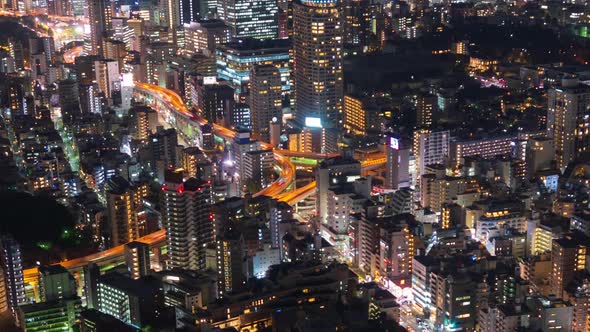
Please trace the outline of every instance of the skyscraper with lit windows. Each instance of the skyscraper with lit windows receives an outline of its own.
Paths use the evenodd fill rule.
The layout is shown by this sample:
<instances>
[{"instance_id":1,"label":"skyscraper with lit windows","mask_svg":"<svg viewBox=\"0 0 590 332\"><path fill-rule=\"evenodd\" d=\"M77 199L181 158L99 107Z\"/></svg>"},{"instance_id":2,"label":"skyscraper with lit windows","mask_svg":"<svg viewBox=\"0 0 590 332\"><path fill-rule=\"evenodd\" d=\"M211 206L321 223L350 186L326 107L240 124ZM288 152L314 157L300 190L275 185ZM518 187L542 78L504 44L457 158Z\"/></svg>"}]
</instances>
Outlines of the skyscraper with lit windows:
<instances>
[{"instance_id":1,"label":"skyscraper with lit windows","mask_svg":"<svg viewBox=\"0 0 590 332\"><path fill-rule=\"evenodd\" d=\"M246 37L250 37L258 39L273 39L278 37L278 8L276 0L260 0L256 1L248 0L219 0L217 4L217 11L219 18L233 29L233 35L238 38Z\"/></svg>"},{"instance_id":2,"label":"skyscraper with lit windows","mask_svg":"<svg viewBox=\"0 0 590 332\"><path fill-rule=\"evenodd\" d=\"M343 69L342 64L343 42L343 33L342 14L337 0L298 0L293 3L293 43L295 99L295 107L296 117L299 122L304 123L306 117L318 117L333 125L337 125L340 121L340 116L343 106Z\"/></svg>"},{"instance_id":3,"label":"skyscraper with lit windows","mask_svg":"<svg viewBox=\"0 0 590 332\"><path fill-rule=\"evenodd\" d=\"M282 116L281 79L281 75L279 71L275 66L269 65L255 65L252 69L250 75L250 103L252 130L260 135L261 140L268 142L270 137L269 123L276 118L280 123Z\"/></svg>"},{"instance_id":4,"label":"skyscraper with lit windows","mask_svg":"<svg viewBox=\"0 0 590 332\"><path fill-rule=\"evenodd\" d=\"M163 218L163 223L166 230L169 260L168 268L181 268L195 270L204 270L206 263L206 250L208 245L214 242L213 216L211 212L211 198L210 182L202 181L193 178L183 181L183 173L168 171L165 175L165 180L162 194Z\"/></svg>"},{"instance_id":5,"label":"skyscraper with lit windows","mask_svg":"<svg viewBox=\"0 0 590 332\"><path fill-rule=\"evenodd\" d=\"M90 25L90 55L104 55L104 39L107 32L112 29L112 18L113 14L112 5L109 0L96 0L87 2Z\"/></svg>"}]
</instances>

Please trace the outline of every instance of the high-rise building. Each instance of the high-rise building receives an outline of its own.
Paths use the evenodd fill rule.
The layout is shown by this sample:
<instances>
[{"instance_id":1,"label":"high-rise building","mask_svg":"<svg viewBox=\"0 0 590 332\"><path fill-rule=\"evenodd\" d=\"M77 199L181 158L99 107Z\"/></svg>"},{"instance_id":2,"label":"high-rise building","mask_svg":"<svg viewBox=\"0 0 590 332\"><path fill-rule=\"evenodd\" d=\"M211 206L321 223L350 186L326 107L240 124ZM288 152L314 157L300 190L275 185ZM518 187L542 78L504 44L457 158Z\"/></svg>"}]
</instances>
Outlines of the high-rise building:
<instances>
[{"instance_id":1,"label":"high-rise building","mask_svg":"<svg viewBox=\"0 0 590 332\"><path fill-rule=\"evenodd\" d=\"M246 278L246 267L244 235L234 230L226 232L217 239L217 257L218 289L219 297L223 297L226 293L237 292L243 288Z\"/></svg>"},{"instance_id":2,"label":"high-rise building","mask_svg":"<svg viewBox=\"0 0 590 332\"><path fill-rule=\"evenodd\" d=\"M100 0L98 1L92 0L87 2L88 13L90 24L90 54L104 56L104 40L107 34L112 28L112 22L113 10L111 0Z\"/></svg>"},{"instance_id":3,"label":"high-rise building","mask_svg":"<svg viewBox=\"0 0 590 332\"><path fill-rule=\"evenodd\" d=\"M251 114L250 105L243 103L237 103L231 108L226 108L224 115L224 119L223 123L224 127L235 129L239 128L251 130Z\"/></svg>"},{"instance_id":4,"label":"high-rise building","mask_svg":"<svg viewBox=\"0 0 590 332\"><path fill-rule=\"evenodd\" d=\"M129 243L125 244L125 261L128 270L132 279L138 279L148 275L150 271L150 264L149 245L141 242L134 241Z\"/></svg>"},{"instance_id":5,"label":"high-rise building","mask_svg":"<svg viewBox=\"0 0 590 332\"><path fill-rule=\"evenodd\" d=\"M580 84L579 79L563 79L561 88L551 88L548 92L548 106L547 123L548 137L553 139L555 150L555 157L558 169L562 170L581 153L587 151L590 147L590 135L585 129L590 123L590 118L586 115L590 115L590 86Z\"/></svg>"},{"instance_id":6,"label":"high-rise building","mask_svg":"<svg viewBox=\"0 0 590 332\"><path fill-rule=\"evenodd\" d=\"M282 118L281 75L279 71L274 65L254 65L250 73L250 105L252 128L253 132L259 133L261 141L270 142L270 125L271 121L276 122L282 122Z\"/></svg>"},{"instance_id":7,"label":"high-rise building","mask_svg":"<svg viewBox=\"0 0 590 332\"><path fill-rule=\"evenodd\" d=\"M238 38L246 37L250 37L258 39L270 39L277 38L278 34L278 8L276 0L262 0L258 1L242 0L219 0L217 6L217 14L223 21L233 29L233 35Z\"/></svg>"},{"instance_id":8,"label":"high-rise building","mask_svg":"<svg viewBox=\"0 0 590 332\"><path fill-rule=\"evenodd\" d=\"M42 302L46 302L51 301L75 298L77 289L75 280L72 275L61 265L53 265L40 268L39 271L39 279L40 297Z\"/></svg>"},{"instance_id":9,"label":"high-rise building","mask_svg":"<svg viewBox=\"0 0 590 332\"><path fill-rule=\"evenodd\" d=\"M293 4L293 44L295 99L295 113L298 121L304 123L306 117L317 117L333 125L338 125L343 107L343 67L342 63L343 49L343 30L342 17L338 0L296 0Z\"/></svg>"},{"instance_id":10,"label":"high-rise building","mask_svg":"<svg viewBox=\"0 0 590 332\"><path fill-rule=\"evenodd\" d=\"M276 39L266 40L259 40L251 38L244 38L219 46L215 49L218 78L225 80L233 88L240 94L248 92L249 85L252 81L251 75L254 65L271 65L277 68L280 72L281 88L281 93L285 94L289 92L291 88L290 71L290 62L291 58L290 53L291 44L290 40L280 40Z\"/></svg>"},{"instance_id":11,"label":"high-rise building","mask_svg":"<svg viewBox=\"0 0 590 332\"><path fill-rule=\"evenodd\" d=\"M162 216L167 235L169 261L168 268L181 268L197 270L204 270L206 265L206 246L214 242L215 237L211 212L211 186L209 182L198 181L194 177L184 182L182 172L166 172L162 195Z\"/></svg>"},{"instance_id":12,"label":"high-rise building","mask_svg":"<svg viewBox=\"0 0 590 332\"><path fill-rule=\"evenodd\" d=\"M84 285L84 294L86 303L86 307L90 309L98 309L99 306L98 301L99 296L98 291L98 279L101 274L100 269L97 264L92 263L87 265L83 267Z\"/></svg>"},{"instance_id":13,"label":"high-rise building","mask_svg":"<svg viewBox=\"0 0 590 332\"><path fill-rule=\"evenodd\" d=\"M386 148L386 173L385 186L389 189L397 190L401 188L410 186L410 174L409 169L410 147L405 144L398 138L392 137L389 142L389 144Z\"/></svg>"},{"instance_id":14,"label":"high-rise building","mask_svg":"<svg viewBox=\"0 0 590 332\"><path fill-rule=\"evenodd\" d=\"M118 176L114 176L107 181L106 198L110 228L111 242L114 247L135 240L145 234L146 223L145 218L145 211L143 205L143 199L149 194L149 188L147 184L132 185L122 177Z\"/></svg>"},{"instance_id":15,"label":"high-rise building","mask_svg":"<svg viewBox=\"0 0 590 332\"><path fill-rule=\"evenodd\" d=\"M159 285L155 279L145 278L137 280L129 278L117 272L112 272L100 277L98 283L99 305L98 310L103 313L113 316L123 322L136 328L141 329L151 322L158 320L156 315L158 306L163 306L163 299L161 295Z\"/></svg>"},{"instance_id":16,"label":"high-rise building","mask_svg":"<svg viewBox=\"0 0 590 332\"><path fill-rule=\"evenodd\" d=\"M419 128L431 128L433 121L434 110L436 103L436 96L427 94L425 95L418 95L416 102L416 113L417 117L416 126Z\"/></svg>"},{"instance_id":17,"label":"high-rise building","mask_svg":"<svg viewBox=\"0 0 590 332\"><path fill-rule=\"evenodd\" d=\"M354 182L356 179L360 178L361 172L361 164L357 160L341 157L335 157L333 158L327 159L318 164L316 171L316 210L322 223L326 223L328 216L328 191L340 186Z\"/></svg>"},{"instance_id":18,"label":"high-rise building","mask_svg":"<svg viewBox=\"0 0 590 332\"><path fill-rule=\"evenodd\" d=\"M211 56L215 54L215 51L218 45L229 43L232 36L231 28L228 26L221 20L206 20L202 21L193 22L184 25L184 32L185 44L184 49L186 55L191 56L198 54L203 54L207 56Z\"/></svg>"},{"instance_id":19,"label":"high-rise building","mask_svg":"<svg viewBox=\"0 0 590 332\"><path fill-rule=\"evenodd\" d=\"M73 13L72 3L71 1L59 0L48 0L47 3L47 11L48 15L59 16L71 16Z\"/></svg>"},{"instance_id":20,"label":"high-rise building","mask_svg":"<svg viewBox=\"0 0 590 332\"><path fill-rule=\"evenodd\" d=\"M244 181L252 181L256 188L266 188L274 179L272 175L274 167L274 154L272 150L259 150L257 151L249 151L243 154L242 163L244 164L243 169L243 173L239 177Z\"/></svg>"},{"instance_id":21,"label":"high-rise building","mask_svg":"<svg viewBox=\"0 0 590 332\"><path fill-rule=\"evenodd\" d=\"M132 119L132 123L133 137L138 140L147 141L152 133L156 131L158 123L158 115L156 111L148 107L144 106L135 106L128 111Z\"/></svg>"},{"instance_id":22,"label":"high-rise building","mask_svg":"<svg viewBox=\"0 0 590 332\"><path fill-rule=\"evenodd\" d=\"M164 170L179 167L178 144L178 138L176 130L172 128L166 129L159 126L154 134L150 135L149 142L151 168L156 174L161 183L163 180Z\"/></svg>"},{"instance_id":23,"label":"high-rise building","mask_svg":"<svg viewBox=\"0 0 590 332\"><path fill-rule=\"evenodd\" d=\"M229 86L221 84L203 84L198 87L197 92L198 108L200 111L202 116L211 123L219 123L223 121L225 114L230 113L227 111L234 108L234 90Z\"/></svg>"},{"instance_id":24,"label":"high-rise building","mask_svg":"<svg viewBox=\"0 0 590 332\"><path fill-rule=\"evenodd\" d=\"M3 236L0 240L0 263L4 272L4 278L6 285L6 290L9 308L11 309L13 316L17 316L17 307L26 302L24 279L21 253L20 246L12 236Z\"/></svg>"},{"instance_id":25,"label":"high-rise building","mask_svg":"<svg viewBox=\"0 0 590 332\"><path fill-rule=\"evenodd\" d=\"M23 305L18 308L19 314L19 321L23 322L21 327L26 331L57 331L72 332L76 331L75 324L79 318L79 314L82 308L81 303L79 298L74 298L57 300L45 302Z\"/></svg>"},{"instance_id":26,"label":"high-rise building","mask_svg":"<svg viewBox=\"0 0 590 332\"><path fill-rule=\"evenodd\" d=\"M503 136L494 136L477 139L466 139L452 138L450 145L450 158L457 164L461 164L464 162L464 158L470 156L479 156L483 158L492 158L498 156L503 156L510 155L512 152L514 143L516 140L516 136L507 135Z\"/></svg>"},{"instance_id":27,"label":"high-rise building","mask_svg":"<svg viewBox=\"0 0 590 332\"><path fill-rule=\"evenodd\" d=\"M59 81L58 86L59 97L61 108L62 116L64 123L71 123L75 119L81 114L78 83L77 80L69 79Z\"/></svg>"},{"instance_id":28,"label":"high-rise building","mask_svg":"<svg viewBox=\"0 0 590 332\"><path fill-rule=\"evenodd\" d=\"M414 132L413 152L416 162L416 168L417 179L420 179L421 175L425 174L426 166L434 164L444 164L450 156L450 131L442 131L432 132L428 130L418 130Z\"/></svg>"},{"instance_id":29,"label":"high-rise building","mask_svg":"<svg viewBox=\"0 0 590 332\"><path fill-rule=\"evenodd\" d=\"M102 99L99 95L98 84L80 84L79 88L80 108L82 113L87 113L102 114L103 103Z\"/></svg>"},{"instance_id":30,"label":"high-rise building","mask_svg":"<svg viewBox=\"0 0 590 332\"><path fill-rule=\"evenodd\" d=\"M344 96L344 102L343 125L346 130L352 134L356 135L365 136L374 135L381 132L382 124L384 123L379 106L378 106L373 98L362 98L349 95Z\"/></svg>"},{"instance_id":31,"label":"high-rise building","mask_svg":"<svg viewBox=\"0 0 590 332\"><path fill-rule=\"evenodd\" d=\"M548 170L553 167L553 163L555 151L553 143L553 140L541 137L535 137L528 140L526 147L526 160L527 176L532 177L540 171Z\"/></svg>"},{"instance_id":32,"label":"high-rise building","mask_svg":"<svg viewBox=\"0 0 590 332\"><path fill-rule=\"evenodd\" d=\"M118 60L110 59L102 59L94 62L94 71L96 83L100 92L107 98L110 102L114 96L115 92L121 92L121 74Z\"/></svg>"},{"instance_id":33,"label":"high-rise building","mask_svg":"<svg viewBox=\"0 0 590 332\"><path fill-rule=\"evenodd\" d=\"M565 289L573 279L576 272L581 271L585 269L587 251L589 240L583 233L574 232L573 235L559 239L553 240L551 254L551 262L550 283L551 293L562 298L565 294Z\"/></svg>"},{"instance_id":34,"label":"high-rise building","mask_svg":"<svg viewBox=\"0 0 590 332\"><path fill-rule=\"evenodd\" d=\"M238 130L232 143L231 148L232 153L231 156L235 165L237 172L240 176L246 173L245 170L245 155L247 152L256 151L260 150L260 142L256 140L251 140L250 130Z\"/></svg>"}]
</instances>

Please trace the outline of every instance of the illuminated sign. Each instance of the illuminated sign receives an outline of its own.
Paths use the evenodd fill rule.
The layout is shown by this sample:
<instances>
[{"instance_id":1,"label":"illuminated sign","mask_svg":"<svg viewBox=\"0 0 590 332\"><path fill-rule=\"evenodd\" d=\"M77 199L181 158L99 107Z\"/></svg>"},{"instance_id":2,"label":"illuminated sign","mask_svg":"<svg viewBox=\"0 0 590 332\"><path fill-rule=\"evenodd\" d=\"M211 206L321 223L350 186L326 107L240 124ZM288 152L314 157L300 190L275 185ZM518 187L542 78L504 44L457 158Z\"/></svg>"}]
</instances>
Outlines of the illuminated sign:
<instances>
[{"instance_id":1,"label":"illuminated sign","mask_svg":"<svg viewBox=\"0 0 590 332\"><path fill-rule=\"evenodd\" d=\"M396 150L399 150L399 140L397 138L391 137L390 140L390 147Z\"/></svg>"},{"instance_id":2,"label":"illuminated sign","mask_svg":"<svg viewBox=\"0 0 590 332\"><path fill-rule=\"evenodd\" d=\"M347 179L346 180L348 183L353 182L360 178L360 176L356 175L358 176L347 176Z\"/></svg>"},{"instance_id":3,"label":"illuminated sign","mask_svg":"<svg viewBox=\"0 0 590 332\"><path fill-rule=\"evenodd\" d=\"M216 76L207 76L203 77L203 84L206 85L216 84L217 83L217 79Z\"/></svg>"},{"instance_id":4,"label":"illuminated sign","mask_svg":"<svg viewBox=\"0 0 590 332\"><path fill-rule=\"evenodd\" d=\"M322 125L321 118L311 117L306 117L305 120L305 126L311 128L322 128Z\"/></svg>"}]
</instances>

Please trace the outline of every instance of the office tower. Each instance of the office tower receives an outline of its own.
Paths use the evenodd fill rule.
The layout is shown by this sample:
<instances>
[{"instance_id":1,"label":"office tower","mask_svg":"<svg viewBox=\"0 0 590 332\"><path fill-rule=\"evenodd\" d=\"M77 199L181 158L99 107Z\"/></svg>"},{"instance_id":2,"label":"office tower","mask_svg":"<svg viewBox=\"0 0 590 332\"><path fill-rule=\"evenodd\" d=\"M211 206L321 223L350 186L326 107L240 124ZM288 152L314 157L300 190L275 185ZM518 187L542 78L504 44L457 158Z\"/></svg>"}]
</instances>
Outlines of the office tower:
<instances>
[{"instance_id":1,"label":"office tower","mask_svg":"<svg viewBox=\"0 0 590 332\"><path fill-rule=\"evenodd\" d=\"M30 56L31 73L31 77L34 81L38 81L44 85L47 83L46 77L48 73L49 63L47 62L45 54L34 54Z\"/></svg>"},{"instance_id":2,"label":"office tower","mask_svg":"<svg viewBox=\"0 0 590 332\"><path fill-rule=\"evenodd\" d=\"M210 183L191 178L183 182L182 172L166 171L162 195L162 211L163 223L166 230L169 260L168 269L179 268L198 270L204 270L206 261L206 246L214 242L213 218L211 214L211 187Z\"/></svg>"},{"instance_id":3,"label":"office tower","mask_svg":"<svg viewBox=\"0 0 590 332\"><path fill-rule=\"evenodd\" d=\"M143 205L143 199L148 196L149 188L147 184L132 185L127 180L120 176L115 176L110 178L106 185L106 197L110 229L111 241L112 246L117 246L135 240L145 234L145 213Z\"/></svg>"},{"instance_id":4,"label":"office tower","mask_svg":"<svg viewBox=\"0 0 590 332\"><path fill-rule=\"evenodd\" d=\"M377 275L386 276L391 279L396 280L404 280L409 281L412 274L412 260L415 253L414 236L409 229L409 224L411 215L401 215L385 217L377 213L370 212L363 215L358 222L358 240L355 244L358 258L356 264L362 270L371 275Z\"/></svg>"},{"instance_id":5,"label":"office tower","mask_svg":"<svg viewBox=\"0 0 590 332\"><path fill-rule=\"evenodd\" d=\"M79 314L82 309L81 303L79 298L73 298L56 300L19 306L18 310L19 320L24 331L57 331L72 332L76 331L75 326L79 318Z\"/></svg>"},{"instance_id":6,"label":"office tower","mask_svg":"<svg viewBox=\"0 0 590 332\"><path fill-rule=\"evenodd\" d=\"M47 13L48 15L59 16L71 16L73 12L72 4L73 2L72 1L62 0L48 0L47 3Z\"/></svg>"},{"instance_id":7,"label":"office tower","mask_svg":"<svg viewBox=\"0 0 590 332\"><path fill-rule=\"evenodd\" d=\"M125 263L132 279L138 279L148 275L150 271L150 262L149 245L141 242L134 241L129 243L125 244Z\"/></svg>"},{"instance_id":8,"label":"office tower","mask_svg":"<svg viewBox=\"0 0 590 332\"><path fill-rule=\"evenodd\" d=\"M87 3L88 13L90 24L90 54L102 56L104 55L104 40L107 34L112 28L112 18L113 14L112 3L108 0L89 0Z\"/></svg>"},{"instance_id":9,"label":"office tower","mask_svg":"<svg viewBox=\"0 0 590 332\"><path fill-rule=\"evenodd\" d=\"M290 63L291 59L290 52L291 45L290 40L279 40L275 39L259 40L251 38L243 38L223 45L218 45L215 51L218 78L228 81L228 84L235 89L237 94L246 94L252 81L251 72L255 65L271 65L277 68L280 73L281 87L281 94L289 93L291 88L290 67Z\"/></svg>"},{"instance_id":10,"label":"office tower","mask_svg":"<svg viewBox=\"0 0 590 332\"><path fill-rule=\"evenodd\" d=\"M260 142L256 140L251 140L250 131L248 130L238 130L235 135L234 142L232 142L231 149L232 152L231 157L235 165L238 175L242 175L245 174L245 163L244 161L246 152L256 151L260 150ZM242 181L246 179L241 178Z\"/></svg>"},{"instance_id":11,"label":"office tower","mask_svg":"<svg viewBox=\"0 0 590 332\"><path fill-rule=\"evenodd\" d=\"M316 210L319 216L321 223L326 223L328 215L328 191L353 182L360 177L361 171L361 165L359 161L353 159L341 157L333 157L325 160L318 164L315 176L317 185L316 186Z\"/></svg>"},{"instance_id":12,"label":"office tower","mask_svg":"<svg viewBox=\"0 0 590 332\"><path fill-rule=\"evenodd\" d=\"M61 112L64 123L69 124L75 119L79 117L81 113L79 96L78 81L71 79L66 79L58 82L58 86L59 98L61 108Z\"/></svg>"},{"instance_id":13,"label":"office tower","mask_svg":"<svg viewBox=\"0 0 590 332\"><path fill-rule=\"evenodd\" d=\"M282 246L282 238L284 234L281 233L280 228L281 223L285 222L289 220L293 219L293 215L294 211L290 205L285 202L279 201L274 201L271 206L270 213L269 227L271 239L271 244L273 248L278 248Z\"/></svg>"},{"instance_id":14,"label":"office tower","mask_svg":"<svg viewBox=\"0 0 590 332\"><path fill-rule=\"evenodd\" d=\"M94 62L100 59L100 57L95 55L91 55L87 56L80 56L76 57L74 61L74 65L78 81L82 85L89 85L95 83L96 78L95 71L95 66Z\"/></svg>"},{"instance_id":15,"label":"office tower","mask_svg":"<svg viewBox=\"0 0 590 332\"><path fill-rule=\"evenodd\" d=\"M384 124L383 111L375 98L367 98L357 97L350 95L345 95L344 100L343 126L351 134L363 136L375 135L381 132L382 126Z\"/></svg>"},{"instance_id":16,"label":"office tower","mask_svg":"<svg viewBox=\"0 0 590 332\"><path fill-rule=\"evenodd\" d=\"M242 0L218 0L217 13L220 19L232 28L234 37L240 38L245 37L250 37L258 39L273 39L278 37L278 9L276 0L262 0L258 1Z\"/></svg>"},{"instance_id":17,"label":"office tower","mask_svg":"<svg viewBox=\"0 0 590 332\"><path fill-rule=\"evenodd\" d=\"M416 126L419 128L431 128L433 121L433 115L436 104L436 96L428 94L422 94L417 97L416 104L416 113L417 117Z\"/></svg>"},{"instance_id":18,"label":"office tower","mask_svg":"<svg viewBox=\"0 0 590 332\"><path fill-rule=\"evenodd\" d=\"M143 329L150 323L158 320L157 311L163 304L158 282L154 279L146 278L135 280L127 277L117 272L113 272L101 276L98 283L99 305L98 310L103 313L113 316L123 322L139 329Z\"/></svg>"},{"instance_id":19,"label":"office tower","mask_svg":"<svg viewBox=\"0 0 590 332\"><path fill-rule=\"evenodd\" d=\"M552 244L551 255L550 287L552 294L562 298L565 294L565 289L573 279L576 272L585 270L587 248L590 240L582 233L575 232L572 234L560 239L553 240Z\"/></svg>"},{"instance_id":20,"label":"office tower","mask_svg":"<svg viewBox=\"0 0 590 332\"><path fill-rule=\"evenodd\" d=\"M41 267L39 270L39 283L40 297L42 302L46 302L50 301L68 299L75 297L77 293L76 282L71 274L61 265L55 265L51 266Z\"/></svg>"},{"instance_id":21,"label":"office tower","mask_svg":"<svg viewBox=\"0 0 590 332\"><path fill-rule=\"evenodd\" d=\"M343 71L342 64L343 42L343 25L338 0L321 1L315 0L296 0L293 4L293 44L295 99L295 113L298 121L304 123L306 117L318 117L332 125L338 125L340 120L339 114L343 108Z\"/></svg>"},{"instance_id":22,"label":"office tower","mask_svg":"<svg viewBox=\"0 0 590 332\"><path fill-rule=\"evenodd\" d=\"M325 154L338 153L338 137L340 133L340 130L336 128L324 128L321 123L318 123L320 118L308 118L307 123L313 125L305 127L298 133L293 133L289 135L289 150L307 153L323 153Z\"/></svg>"},{"instance_id":23,"label":"office tower","mask_svg":"<svg viewBox=\"0 0 590 332\"><path fill-rule=\"evenodd\" d=\"M45 62L46 66L50 66L54 61L55 46L53 37L40 37L36 38L29 38L29 52L31 57L38 55L45 57ZM33 61L30 62L33 63Z\"/></svg>"},{"instance_id":24,"label":"office tower","mask_svg":"<svg viewBox=\"0 0 590 332\"><path fill-rule=\"evenodd\" d=\"M224 127L230 128L234 130L238 128L246 129L251 130L251 114L250 105L243 103L237 103L231 108L226 108L224 115L224 119L223 123Z\"/></svg>"},{"instance_id":25,"label":"office tower","mask_svg":"<svg viewBox=\"0 0 590 332\"><path fill-rule=\"evenodd\" d=\"M223 297L226 293L238 292L243 288L246 280L246 274L247 270L245 264L246 264L244 236L239 232L235 230L223 233L217 240L217 255L218 293L219 297Z\"/></svg>"},{"instance_id":26,"label":"office tower","mask_svg":"<svg viewBox=\"0 0 590 332\"><path fill-rule=\"evenodd\" d=\"M553 140L547 138L539 137L537 138L532 138L528 140L526 148L526 160L527 176L530 178L535 176L539 171L550 170L553 166L553 162L555 154L555 148L554 150Z\"/></svg>"},{"instance_id":27,"label":"office tower","mask_svg":"<svg viewBox=\"0 0 590 332\"><path fill-rule=\"evenodd\" d=\"M416 162L416 167L417 179L420 179L421 175L425 174L425 170L426 166L434 164L445 164L445 163L449 157L450 151L450 131L444 131L432 132L428 130L418 130L414 132L413 152Z\"/></svg>"},{"instance_id":28,"label":"office tower","mask_svg":"<svg viewBox=\"0 0 590 332\"><path fill-rule=\"evenodd\" d=\"M92 309L98 309L98 300L99 296L98 291L98 279L101 275L100 268L94 262L84 266L83 270L84 284L84 295L87 308Z\"/></svg>"},{"instance_id":29,"label":"office tower","mask_svg":"<svg viewBox=\"0 0 590 332\"><path fill-rule=\"evenodd\" d=\"M127 55L127 45L124 40L127 40L128 44L130 39L126 36L122 36L116 35L111 38L105 40L104 57L108 59L112 59L117 61L119 68L123 68L125 62L125 58ZM132 33L133 30L129 28L128 32ZM113 38L120 38L123 40L118 40Z\"/></svg>"},{"instance_id":30,"label":"office tower","mask_svg":"<svg viewBox=\"0 0 590 332\"><path fill-rule=\"evenodd\" d=\"M82 113L102 114L103 103L102 99L99 95L98 86L97 84L80 84L79 88L80 108Z\"/></svg>"},{"instance_id":31,"label":"office tower","mask_svg":"<svg viewBox=\"0 0 590 332\"><path fill-rule=\"evenodd\" d=\"M182 150L181 162L181 166L184 171L187 175L187 177L194 177L201 180L212 180L214 173L214 165L203 151L197 147L189 147Z\"/></svg>"},{"instance_id":32,"label":"office tower","mask_svg":"<svg viewBox=\"0 0 590 332\"><path fill-rule=\"evenodd\" d=\"M178 138L176 130L172 128L167 129L163 129L163 127L158 127L156 132L150 135L149 142L151 169L158 174L158 179L163 179L163 173L165 169L174 168L179 167L179 157L177 153L178 147Z\"/></svg>"},{"instance_id":33,"label":"office tower","mask_svg":"<svg viewBox=\"0 0 590 332\"><path fill-rule=\"evenodd\" d=\"M6 290L8 302L8 305L14 316L17 316L17 307L26 302L25 289L21 254L20 247L16 240L10 236L2 236L0 239L0 261L4 274L4 278L6 285Z\"/></svg>"},{"instance_id":34,"label":"office tower","mask_svg":"<svg viewBox=\"0 0 590 332\"><path fill-rule=\"evenodd\" d=\"M184 50L187 56L191 56L199 54L203 54L206 56L213 56L215 53L216 47L230 42L232 35L231 28L222 21L220 20L206 20L202 21L192 22L183 26L185 42Z\"/></svg>"},{"instance_id":35,"label":"office tower","mask_svg":"<svg viewBox=\"0 0 590 332\"><path fill-rule=\"evenodd\" d=\"M252 126L252 132L259 133L261 141L270 142L270 122L282 122L282 116L281 77L279 70L275 66L269 65L254 65L250 73L250 102Z\"/></svg>"},{"instance_id":36,"label":"office tower","mask_svg":"<svg viewBox=\"0 0 590 332\"><path fill-rule=\"evenodd\" d=\"M15 80L17 79L8 81L8 104L12 114L25 114L25 88L21 80Z\"/></svg>"},{"instance_id":37,"label":"office tower","mask_svg":"<svg viewBox=\"0 0 590 332\"><path fill-rule=\"evenodd\" d=\"M386 148L386 173L385 186L389 189L397 190L401 188L410 186L409 160L410 158L410 147L402 142L397 138L391 137L389 140L389 144Z\"/></svg>"},{"instance_id":38,"label":"office tower","mask_svg":"<svg viewBox=\"0 0 590 332\"><path fill-rule=\"evenodd\" d=\"M229 109L233 109L234 105L234 91L230 86L219 84L204 84L197 87L198 108L201 112L201 115L211 123L220 123Z\"/></svg>"},{"instance_id":39,"label":"office tower","mask_svg":"<svg viewBox=\"0 0 590 332\"><path fill-rule=\"evenodd\" d=\"M118 60L108 59L103 59L94 62L94 71L96 83L100 92L104 94L110 104L116 92L120 93L121 89L121 74Z\"/></svg>"},{"instance_id":40,"label":"office tower","mask_svg":"<svg viewBox=\"0 0 590 332\"><path fill-rule=\"evenodd\" d=\"M133 138L138 140L147 141L152 133L156 132L157 127L158 123L158 113L153 109L149 107L145 106L133 106L129 111L130 116L132 120L132 126Z\"/></svg>"},{"instance_id":41,"label":"office tower","mask_svg":"<svg viewBox=\"0 0 590 332\"><path fill-rule=\"evenodd\" d=\"M547 122L548 138L554 139L555 157L558 169L562 170L582 152L588 151L590 136L586 130L581 128L586 128L590 123L588 115L590 114L590 86L580 84L579 79L562 79L562 87L549 89L548 94L548 107Z\"/></svg>"},{"instance_id":42,"label":"office tower","mask_svg":"<svg viewBox=\"0 0 590 332\"><path fill-rule=\"evenodd\" d=\"M179 23L174 27L177 27L194 22L198 21L199 19L206 18L208 11L207 4L208 6L208 0L175 0L178 1L179 17Z\"/></svg>"},{"instance_id":43,"label":"office tower","mask_svg":"<svg viewBox=\"0 0 590 332\"><path fill-rule=\"evenodd\" d=\"M87 309L80 312L80 332L97 332L106 331L129 332L135 332L136 328L126 324L118 319L110 315L102 313L94 309Z\"/></svg>"},{"instance_id":44,"label":"office tower","mask_svg":"<svg viewBox=\"0 0 590 332\"><path fill-rule=\"evenodd\" d=\"M273 175L274 167L274 154L272 150L259 150L257 151L250 151L245 153L242 160L243 164L243 172L240 176L243 182L251 181L255 188L259 188L257 191L266 187L271 184L274 179Z\"/></svg>"}]
</instances>

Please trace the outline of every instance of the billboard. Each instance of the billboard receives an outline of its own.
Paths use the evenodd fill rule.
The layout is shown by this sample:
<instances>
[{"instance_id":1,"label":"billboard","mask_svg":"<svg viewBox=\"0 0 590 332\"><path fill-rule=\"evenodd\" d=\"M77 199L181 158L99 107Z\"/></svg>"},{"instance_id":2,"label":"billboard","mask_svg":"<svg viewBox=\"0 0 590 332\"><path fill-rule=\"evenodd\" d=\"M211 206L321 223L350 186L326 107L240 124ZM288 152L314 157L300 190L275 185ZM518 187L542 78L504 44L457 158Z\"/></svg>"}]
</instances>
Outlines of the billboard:
<instances>
[{"instance_id":1,"label":"billboard","mask_svg":"<svg viewBox=\"0 0 590 332\"><path fill-rule=\"evenodd\" d=\"M322 128L322 125L321 118L313 117L306 117L305 120L305 126L311 128Z\"/></svg>"}]
</instances>

